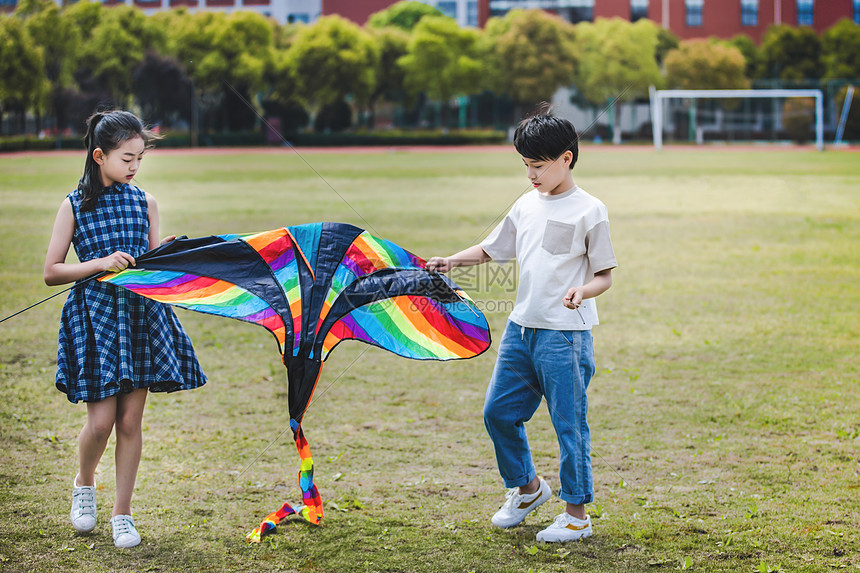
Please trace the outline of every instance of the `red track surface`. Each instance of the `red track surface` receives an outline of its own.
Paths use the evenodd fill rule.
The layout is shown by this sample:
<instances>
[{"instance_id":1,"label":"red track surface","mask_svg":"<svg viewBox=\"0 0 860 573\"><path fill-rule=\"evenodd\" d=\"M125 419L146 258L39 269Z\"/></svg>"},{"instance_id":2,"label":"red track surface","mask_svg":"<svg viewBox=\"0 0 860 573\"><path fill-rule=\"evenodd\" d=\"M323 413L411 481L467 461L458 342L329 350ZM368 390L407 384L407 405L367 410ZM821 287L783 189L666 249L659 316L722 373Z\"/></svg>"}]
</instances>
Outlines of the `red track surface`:
<instances>
[{"instance_id":1,"label":"red track surface","mask_svg":"<svg viewBox=\"0 0 860 573\"><path fill-rule=\"evenodd\" d=\"M302 155L321 154L373 154L396 153L455 153L502 152L515 153L513 145L485 145L481 146L397 146L303 147L293 148L288 146L272 147L209 147L187 148L160 148L152 153L178 155L225 155L254 153L261 154L289 154L297 152ZM664 145L664 150L670 152L730 151L735 152L764 151L785 151L812 152L817 151L813 145L755 144L709 144L700 146L686 145ZM653 151L653 146L644 144L640 145L623 145L619 146L582 144L580 148L590 153L641 152ZM23 157L70 155L80 155L84 150L61 150L27 151L0 153L0 156ZM829 151L860 152L860 146L825 147Z\"/></svg>"}]
</instances>

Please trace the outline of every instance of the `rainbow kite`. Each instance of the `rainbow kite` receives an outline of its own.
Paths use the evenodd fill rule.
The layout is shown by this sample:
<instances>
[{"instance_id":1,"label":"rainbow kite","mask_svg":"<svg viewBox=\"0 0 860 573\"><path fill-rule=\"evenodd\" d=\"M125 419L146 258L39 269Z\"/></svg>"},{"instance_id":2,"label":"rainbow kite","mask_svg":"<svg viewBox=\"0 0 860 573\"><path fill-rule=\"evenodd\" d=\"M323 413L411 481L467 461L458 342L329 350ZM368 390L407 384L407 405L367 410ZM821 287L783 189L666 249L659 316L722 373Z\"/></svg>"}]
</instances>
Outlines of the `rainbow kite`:
<instances>
[{"instance_id":1,"label":"rainbow kite","mask_svg":"<svg viewBox=\"0 0 860 573\"><path fill-rule=\"evenodd\" d=\"M447 277L425 270L425 261L395 244L346 223L316 223L245 235L223 235L192 239L180 238L136 258L136 266L98 279L161 302L200 312L233 318L260 325L273 333L288 371L290 424L301 460L299 479L304 504L294 509L288 502L271 514L246 538L254 543L286 517L297 513L316 525L324 515L321 499L313 480L313 462L301 423L319 378L322 363L341 340L356 339L413 359L451 360L475 357L489 348L490 334L486 318L462 290Z\"/></svg>"}]
</instances>

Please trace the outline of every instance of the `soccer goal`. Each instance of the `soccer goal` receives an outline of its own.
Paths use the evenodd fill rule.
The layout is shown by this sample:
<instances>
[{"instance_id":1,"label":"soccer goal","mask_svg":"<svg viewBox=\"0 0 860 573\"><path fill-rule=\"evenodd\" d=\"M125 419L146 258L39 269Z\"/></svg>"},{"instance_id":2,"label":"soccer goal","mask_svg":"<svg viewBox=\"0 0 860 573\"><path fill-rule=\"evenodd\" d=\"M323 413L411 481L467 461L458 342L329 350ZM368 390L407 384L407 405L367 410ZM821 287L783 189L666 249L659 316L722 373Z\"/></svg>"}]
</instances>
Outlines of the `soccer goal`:
<instances>
[{"instance_id":1,"label":"soccer goal","mask_svg":"<svg viewBox=\"0 0 860 573\"><path fill-rule=\"evenodd\" d=\"M650 90L651 115L654 147L659 151L663 145L664 134L669 134L679 141L694 141L700 145L707 139L726 141L776 141L786 139L785 132L789 128L802 131L813 119L804 115L808 112L802 107L785 105L788 98L814 98L814 129L816 146L819 151L824 150L823 91L816 89L707 90L657 90L652 86Z\"/></svg>"}]
</instances>

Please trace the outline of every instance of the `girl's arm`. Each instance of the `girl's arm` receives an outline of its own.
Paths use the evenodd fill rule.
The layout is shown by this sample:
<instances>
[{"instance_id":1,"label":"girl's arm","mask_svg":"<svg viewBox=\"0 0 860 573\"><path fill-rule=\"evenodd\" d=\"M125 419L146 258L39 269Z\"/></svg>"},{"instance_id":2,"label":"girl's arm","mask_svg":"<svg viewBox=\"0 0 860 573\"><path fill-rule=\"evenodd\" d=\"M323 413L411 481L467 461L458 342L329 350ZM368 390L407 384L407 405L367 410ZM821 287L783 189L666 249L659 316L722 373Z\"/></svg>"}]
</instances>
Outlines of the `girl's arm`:
<instances>
[{"instance_id":1,"label":"girl's arm","mask_svg":"<svg viewBox=\"0 0 860 573\"><path fill-rule=\"evenodd\" d=\"M150 225L148 238L149 242L149 249L151 250L157 247L161 244L174 240L177 237L174 235L170 235L159 241L159 223L160 221L157 203L154 197L148 193L146 193L148 215Z\"/></svg>"},{"instance_id":2,"label":"girl's arm","mask_svg":"<svg viewBox=\"0 0 860 573\"><path fill-rule=\"evenodd\" d=\"M129 254L118 251L106 257L95 259L82 263L65 263L74 232L74 217L70 201L66 198L60 206L55 222L46 256L44 271L44 281L49 287L73 282L103 271L117 272L135 264L134 258Z\"/></svg>"},{"instance_id":3,"label":"girl's arm","mask_svg":"<svg viewBox=\"0 0 860 573\"><path fill-rule=\"evenodd\" d=\"M568 308L575 309L579 307L584 299L593 298L607 291L612 285L612 280L611 269L606 269L595 274L592 280L585 285L571 288L563 300L563 305Z\"/></svg>"},{"instance_id":4,"label":"girl's arm","mask_svg":"<svg viewBox=\"0 0 860 573\"><path fill-rule=\"evenodd\" d=\"M432 257L427 261L426 268L432 271L447 272L456 267L467 266L472 266L482 264L492 260L490 256L486 253L480 245L475 245L448 257Z\"/></svg>"}]
</instances>

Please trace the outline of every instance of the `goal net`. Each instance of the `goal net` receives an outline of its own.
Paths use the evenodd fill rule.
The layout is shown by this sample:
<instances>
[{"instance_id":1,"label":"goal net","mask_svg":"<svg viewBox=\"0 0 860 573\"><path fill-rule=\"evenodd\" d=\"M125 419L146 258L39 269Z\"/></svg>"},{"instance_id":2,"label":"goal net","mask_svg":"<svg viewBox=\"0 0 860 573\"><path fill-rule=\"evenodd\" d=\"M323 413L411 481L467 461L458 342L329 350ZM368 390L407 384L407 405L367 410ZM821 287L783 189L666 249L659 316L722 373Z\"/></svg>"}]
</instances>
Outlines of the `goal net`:
<instances>
[{"instance_id":1,"label":"goal net","mask_svg":"<svg viewBox=\"0 0 860 573\"><path fill-rule=\"evenodd\" d=\"M707 141L738 142L794 142L815 140L818 151L823 149L823 91L815 89L706 90L657 90L652 87L650 91L651 115L654 147L661 150L664 141L703 143Z\"/></svg>"}]
</instances>

